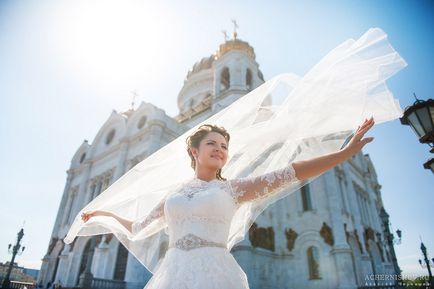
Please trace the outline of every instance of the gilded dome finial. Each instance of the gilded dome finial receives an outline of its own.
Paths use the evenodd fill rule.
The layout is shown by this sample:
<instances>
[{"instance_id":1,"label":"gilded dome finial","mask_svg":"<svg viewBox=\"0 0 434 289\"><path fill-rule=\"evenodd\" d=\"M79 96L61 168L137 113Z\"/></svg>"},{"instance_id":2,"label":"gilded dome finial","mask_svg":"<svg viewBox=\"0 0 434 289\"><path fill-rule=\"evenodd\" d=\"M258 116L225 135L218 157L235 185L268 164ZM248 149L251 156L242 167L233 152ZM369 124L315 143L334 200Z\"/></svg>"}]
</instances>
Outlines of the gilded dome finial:
<instances>
[{"instance_id":1,"label":"gilded dome finial","mask_svg":"<svg viewBox=\"0 0 434 289\"><path fill-rule=\"evenodd\" d=\"M239 27L236 22L237 21L233 19L230 21L232 21L234 26L234 30L232 36L233 34L233 36L234 41L237 37L237 34L236 29L239 28Z\"/></svg>"},{"instance_id":2,"label":"gilded dome finial","mask_svg":"<svg viewBox=\"0 0 434 289\"><path fill-rule=\"evenodd\" d=\"M224 33L224 37L225 43L228 39L227 31L226 30L222 30L223 35Z\"/></svg>"}]
</instances>

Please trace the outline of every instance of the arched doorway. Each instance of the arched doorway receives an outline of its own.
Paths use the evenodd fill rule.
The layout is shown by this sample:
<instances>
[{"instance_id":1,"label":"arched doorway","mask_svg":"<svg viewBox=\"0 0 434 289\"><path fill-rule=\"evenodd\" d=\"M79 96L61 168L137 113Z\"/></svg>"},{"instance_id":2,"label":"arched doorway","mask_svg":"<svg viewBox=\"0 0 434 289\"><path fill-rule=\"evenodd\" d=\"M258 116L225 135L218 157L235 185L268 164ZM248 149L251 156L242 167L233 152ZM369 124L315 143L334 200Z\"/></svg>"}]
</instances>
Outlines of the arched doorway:
<instances>
[{"instance_id":1,"label":"arched doorway","mask_svg":"<svg viewBox=\"0 0 434 289\"><path fill-rule=\"evenodd\" d=\"M128 258L128 250L124 247L122 243L119 243L117 253L115 268L113 279L116 280L124 280L125 276Z\"/></svg>"}]
</instances>

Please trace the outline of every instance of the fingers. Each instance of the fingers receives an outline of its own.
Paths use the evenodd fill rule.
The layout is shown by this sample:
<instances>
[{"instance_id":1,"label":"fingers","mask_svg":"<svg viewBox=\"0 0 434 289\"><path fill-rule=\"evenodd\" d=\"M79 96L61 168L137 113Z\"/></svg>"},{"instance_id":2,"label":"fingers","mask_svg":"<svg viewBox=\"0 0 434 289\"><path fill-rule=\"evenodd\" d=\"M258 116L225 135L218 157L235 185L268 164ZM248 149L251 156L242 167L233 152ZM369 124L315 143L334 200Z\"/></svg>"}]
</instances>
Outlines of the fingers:
<instances>
[{"instance_id":1,"label":"fingers","mask_svg":"<svg viewBox=\"0 0 434 289\"><path fill-rule=\"evenodd\" d=\"M371 128L372 128L375 123L375 122L372 118L363 129L362 131L365 133Z\"/></svg>"},{"instance_id":2,"label":"fingers","mask_svg":"<svg viewBox=\"0 0 434 289\"><path fill-rule=\"evenodd\" d=\"M363 144L364 145L373 141L374 139L374 137L368 137L362 140Z\"/></svg>"},{"instance_id":3,"label":"fingers","mask_svg":"<svg viewBox=\"0 0 434 289\"><path fill-rule=\"evenodd\" d=\"M94 217L94 213L92 212L85 212L83 213L82 213L81 217L84 222L88 221L93 215Z\"/></svg>"},{"instance_id":4,"label":"fingers","mask_svg":"<svg viewBox=\"0 0 434 289\"><path fill-rule=\"evenodd\" d=\"M366 119L365 117L365 121L360 125L358 127L356 131L357 132L361 131L362 130L367 126L372 123L373 119L373 117L369 118L371 119Z\"/></svg>"},{"instance_id":5,"label":"fingers","mask_svg":"<svg viewBox=\"0 0 434 289\"><path fill-rule=\"evenodd\" d=\"M365 120L365 122L361 125L363 126L359 126L358 133L360 135L362 135L366 133L375 123L375 122L372 116L369 120Z\"/></svg>"},{"instance_id":6,"label":"fingers","mask_svg":"<svg viewBox=\"0 0 434 289\"><path fill-rule=\"evenodd\" d=\"M372 116L370 119L365 119L364 123L362 124L361 129L363 129L367 127L368 126L369 126L374 123L374 120Z\"/></svg>"}]
</instances>

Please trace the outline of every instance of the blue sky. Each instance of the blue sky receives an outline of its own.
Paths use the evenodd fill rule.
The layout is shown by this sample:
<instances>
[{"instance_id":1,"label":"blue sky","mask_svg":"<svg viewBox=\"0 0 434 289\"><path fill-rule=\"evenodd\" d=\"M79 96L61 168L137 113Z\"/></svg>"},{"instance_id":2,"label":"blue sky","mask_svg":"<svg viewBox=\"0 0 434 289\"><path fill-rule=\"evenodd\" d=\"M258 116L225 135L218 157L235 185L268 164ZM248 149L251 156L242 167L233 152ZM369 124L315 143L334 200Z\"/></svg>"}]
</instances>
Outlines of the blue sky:
<instances>
[{"instance_id":1,"label":"blue sky","mask_svg":"<svg viewBox=\"0 0 434 289\"><path fill-rule=\"evenodd\" d=\"M408 66L388 81L388 85L403 108L414 103L413 91L422 99L434 98L434 1L358 1L219 1L217 6L216 1L65 1L29 1L0 1L0 127L2 160L0 168L1 196L1 209L0 262L10 260L6 246L14 241L24 221L26 251L15 260L22 266L38 268L46 252L66 180L66 173L73 155L85 138L91 142L113 109L123 111L131 107L131 90L137 90L139 96L135 102L147 101L165 110L168 115L175 116L178 112L176 99L188 70L198 60L213 53L223 41L222 29L232 33L231 19L236 19L239 25L238 34L240 39L247 41L254 47L258 62L266 80L280 73L293 72L302 76L329 51L348 38L358 38L371 27L380 27L388 34L390 42L407 62ZM412 130L397 120L375 126L368 134L376 139L363 149L373 160L382 189L383 200L394 230L398 228L403 231L402 244L395 247L401 269L407 274L427 274L416 261L421 258L420 237L434 258L434 237L432 215L434 200L434 175L422 165L431 156L427 145L421 145Z\"/></svg>"}]
</instances>

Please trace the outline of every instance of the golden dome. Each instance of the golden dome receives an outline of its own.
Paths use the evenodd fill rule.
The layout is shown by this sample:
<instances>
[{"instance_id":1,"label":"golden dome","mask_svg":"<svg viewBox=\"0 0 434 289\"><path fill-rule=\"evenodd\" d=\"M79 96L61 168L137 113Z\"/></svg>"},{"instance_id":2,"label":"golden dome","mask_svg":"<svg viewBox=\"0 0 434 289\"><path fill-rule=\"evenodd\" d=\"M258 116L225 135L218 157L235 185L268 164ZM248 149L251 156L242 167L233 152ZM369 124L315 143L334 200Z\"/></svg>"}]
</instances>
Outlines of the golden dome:
<instances>
[{"instance_id":1,"label":"golden dome","mask_svg":"<svg viewBox=\"0 0 434 289\"><path fill-rule=\"evenodd\" d=\"M190 77L190 75L191 75L198 72L202 70L209 69L212 67L212 63L214 62L214 55L210 55L212 56L202 58L200 61L196 62L193 66L188 72L186 79Z\"/></svg>"},{"instance_id":2,"label":"golden dome","mask_svg":"<svg viewBox=\"0 0 434 289\"><path fill-rule=\"evenodd\" d=\"M232 50L240 50L244 51L247 55L253 59L255 59L255 55L253 47L250 46L248 42L243 41L235 37L232 39L227 41L219 46L219 48L216 52L215 55L215 59L219 58L228 52Z\"/></svg>"}]
</instances>

